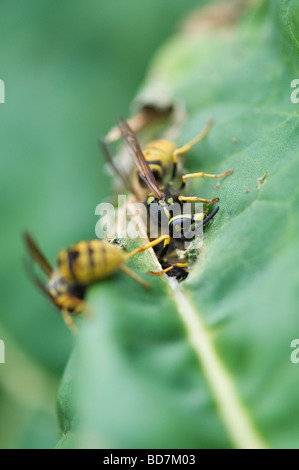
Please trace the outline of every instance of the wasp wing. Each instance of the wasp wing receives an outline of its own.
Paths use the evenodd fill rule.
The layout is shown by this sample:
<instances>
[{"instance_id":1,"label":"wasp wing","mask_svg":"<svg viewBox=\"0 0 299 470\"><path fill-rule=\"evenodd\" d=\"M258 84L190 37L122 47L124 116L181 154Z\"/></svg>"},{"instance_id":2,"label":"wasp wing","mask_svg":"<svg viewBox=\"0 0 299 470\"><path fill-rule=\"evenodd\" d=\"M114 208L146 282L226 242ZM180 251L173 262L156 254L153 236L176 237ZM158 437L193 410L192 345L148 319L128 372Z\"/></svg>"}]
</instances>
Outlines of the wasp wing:
<instances>
[{"instance_id":1,"label":"wasp wing","mask_svg":"<svg viewBox=\"0 0 299 470\"><path fill-rule=\"evenodd\" d=\"M25 232L24 235L25 242L29 252L33 260L35 260L40 267L47 276L48 277L50 277L53 271L52 267L39 248L34 240L29 233Z\"/></svg>"},{"instance_id":2,"label":"wasp wing","mask_svg":"<svg viewBox=\"0 0 299 470\"><path fill-rule=\"evenodd\" d=\"M27 260L24 260L24 263L25 269L28 275L32 281L45 296L46 296L55 304L53 297L51 295L44 284L34 272L32 264Z\"/></svg>"},{"instance_id":3,"label":"wasp wing","mask_svg":"<svg viewBox=\"0 0 299 470\"><path fill-rule=\"evenodd\" d=\"M133 194L134 194L137 200L139 199L139 195L136 191L131 182L129 178L115 163L108 146L106 139L103 139L99 140L99 145L102 149L106 159L118 177L119 177L123 184L126 189Z\"/></svg>"},{"instance_id":4,"label":"wasp wing","mask_svg":"<svg viewBox=\"0 0 299 470\"><path fill-rule=\"evenodd\" d=\"M128 149L133 157L136 165L139 171L140 176L145 182L150 190L158 199L162 199L165 197L163 193L160 189L154 176L144 156L137 138L135 134L128 124L123 118L119 118L119 127L123 138L126 144Z\"/></svg>"}]
</instances>

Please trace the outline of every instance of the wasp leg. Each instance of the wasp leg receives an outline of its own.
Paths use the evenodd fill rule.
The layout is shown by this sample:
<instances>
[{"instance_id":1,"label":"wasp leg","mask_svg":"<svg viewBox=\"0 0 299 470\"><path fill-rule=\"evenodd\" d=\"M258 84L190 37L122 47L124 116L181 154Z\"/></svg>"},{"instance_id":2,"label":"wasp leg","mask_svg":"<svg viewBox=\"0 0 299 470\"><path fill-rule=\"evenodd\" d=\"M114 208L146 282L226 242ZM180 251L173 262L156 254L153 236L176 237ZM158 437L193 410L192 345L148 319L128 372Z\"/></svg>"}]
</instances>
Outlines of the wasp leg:
<instances>
[{"instance_id":1,"label":"wasp leg","mask_svg":"<svg viewBox=\"0 0 299 470\"><path fill-rule=\"evenodd\" d=\"M184 280L188 275L188 263L175 263L177 262L171 263L167 262L167 260L162 260L162 265L168 264L169 266L169 263L172 268L172 269L168 275L168 276L173 277L174 277L180 282Z\"/></svg>"},{"instance_id":2,"label":"wasp leg","mask_svg":"<svg viewBox=\"0 0 299 470\"><path fill-rule=\"evenodd\" d=\"M173 269L174 266L170 266L160 271L148 271L148 274L155 275L155 276L159 276L164 274Z\"/></svg>"},{"instance_id":3,"label":"wasp leg","mask_svg":"<svg viewBox=\"0 0 299 470\"><path fill-rule=\"evenodd\" d=\"M186 202L202 202L206 203L213 204L219 200L219 198L217 197L213 199L209 200L210 199L206 199L195 197L190 197L180 196L178 197L179 201Z\"/></svg>"},{"instance_id":4,"label":"wasp leg","mask_svg":"<svg viewBox=\"0 0 299 470\"><path fill-rule=\"evenodd\" d=\"M164 247L166 243L168 245L170 241L170 236L168 235L163 235L158 238L137 248L131 252L126 255L127 258L129 258L135 255L148 249L157 245L162 241L164 240Z\"/></svg>"},{"instance_id":5,"label":"wasp leg","mask_svg":"<svg viewBox=\"0 0 299 470\"><path fill-rule=\"evenodd\" d=\"M55 302L56 306L60 309L65 323L68 327L73 333L78 333L78 329L73 319L72 314L77 315L80 313L89 314L89 310L87 304L83 300L71 295L66 294L62 294L56 298L55 297Z\"/></svg>"},{"instance_id":6,"label":"wasp leg","mask_svg":"<svg viewBox=\"0 0 299 470\"><path fill-rule=\"evenodd\" d=\"M185 187L186 183L186 179L191 178L203 177L218 178L224 177L232 173L234 171L231 169L222 174L216 174L218 175L212 174L208 174L203 172L187 174L182 176L182 181L181 188L179 189L183 189Z\"/></svg>"},{"instance_id":7,"label":"wasp leg","mask_svg":"<svg viewBox=\"0 0 299 470\"><path fill-rule=\"evenodd\" d=\"M170 237L167 239L165 239L161 253L160 252L158 259L159 257L159 260L163 259L166 255L168 251L170 242Z\"/></svg>"},{"instance_id":8,"label":"wasp leg","mask_svg":"<svg viewBox=\"0 0 299 470\"><path fill-rule=\"evenodd\" d=\"M61 312L64 321L67 326L73 334L78 334L79 330L73 319L71 315L68 311L63 309Z\"/></svg>"},{"instance_id":9,"label":"wasp leg","mask_svg":"<svg viewBox=\"0 0 299 470\"><path fill-rule=\"evenodd\" d=\"M188 263L186 262L184 263L175 263L173 266L173 267L186 268L188 267Z\"/></svg>"},{"instance_id":10,"label":"wasp leg","mask_svg":"<svg viewBox=\"0 0 299 470\"><path fill-rule=\"evenodd\" d=\"M183 146L175 150L173 154L173 170L172 179L174 179L176 175L177 167L177 156L185 153L190 150L193 146L202 140L208 133L213 123L213 120L209 120L206 124L202 131L195 137L193 139Z\"/></svg>"},{"instance_id":11,"label":"wasp leg","mask_svg":"<svg viewBox=\"0 0 299 470\"><path fill-rule=\"evenodd\" d=\"M147 289L150 289L151 286L138 275L133 271L131 269L124 265L121 265L120 268L123 272L133 279L141 285Z\"/></svg>"}]
</instances>

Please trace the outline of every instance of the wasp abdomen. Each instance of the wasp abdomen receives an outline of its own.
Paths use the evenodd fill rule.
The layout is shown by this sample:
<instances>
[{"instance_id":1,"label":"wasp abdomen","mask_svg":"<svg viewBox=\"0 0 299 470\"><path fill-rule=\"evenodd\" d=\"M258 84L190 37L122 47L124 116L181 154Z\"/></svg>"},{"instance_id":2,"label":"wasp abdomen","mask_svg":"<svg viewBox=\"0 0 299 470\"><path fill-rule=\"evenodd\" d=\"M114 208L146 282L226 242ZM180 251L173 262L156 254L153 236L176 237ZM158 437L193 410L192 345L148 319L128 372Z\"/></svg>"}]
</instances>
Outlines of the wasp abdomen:
<instances>
[{"instance_id":1,"label":"wasp abdomen","mask_svg":"<svg viewBox=\"0 0 299 470\"><path fill-rule=\"evenodd\" d=\"M58 257L58 267L62 276L70 281L82 284L89 284L108 276L118 269L126 260L125 255L119 248L106 242L98 240L92 240L91 242L83 241L71 246L69 249L61 252Z\"/></svg>"}]
</instances>

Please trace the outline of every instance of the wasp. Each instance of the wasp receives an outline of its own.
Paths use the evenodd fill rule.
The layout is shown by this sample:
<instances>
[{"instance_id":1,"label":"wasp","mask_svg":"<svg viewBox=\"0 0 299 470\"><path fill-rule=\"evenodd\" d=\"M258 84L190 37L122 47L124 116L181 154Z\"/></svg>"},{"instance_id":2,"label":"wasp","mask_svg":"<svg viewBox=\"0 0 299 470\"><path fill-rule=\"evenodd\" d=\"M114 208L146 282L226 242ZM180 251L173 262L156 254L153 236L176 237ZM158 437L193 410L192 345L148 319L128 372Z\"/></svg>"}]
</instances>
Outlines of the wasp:
<instances>
[{"instance_id":1,"label":"wasp","mask_svg":"<svg viewBox=\"0 0 299 470\"><path fill-rule=\"evenodd\" d=\"M214 121L209 120L201 132L184 146L177 148L175 143L172 141L164 139L155 140L146 145L142 150L144 156L159 186L164 186L166 182L172 182L177 177L178 163L178 157L189 151L192 147L206 137ZM120 120L120 127L122 134L127 134L128 130L124 120ZM195 177L196 174L190 174L182 176L181 190L186 184L186 178ZM138 171L139 183L144 187L144 182L140 173Z\"/></svg>"},{"instance_id":2,"label":"wasp","mask_svg":"<svg viewBox=\"0 0 299 470\"><path fill-rule=\"evenodd\" d=\"M207 176L213 178L219 178L231 174L232 170L218 175L208 174L203 172L183 175L180 189L175 189L172 185L172 181L176 175L177 167L177 156L187 151L207 134L211 125L210 121L201 134L184 146L176 150L173 142L162 140L153 142L142 150L135 133L124 119L119 119L119 126L122 136L127 147L134 160L138 173L139 178L150 192L147 196L145 203L149 215L148 228L152 222L157 227L167 226L170 237L164 240L161 246L156 246L155 250L160 261L166 265L168 259L164 260L170 248L175 249L177 244L187 240L191 241L199 227L205 224L215 216L219 209L219 206L209 214L192 212L185 214L183 205L187 202L202 202L206 204L212 204L216 202L218 197L211 200L197 197L182 196L179 192L185 187L187 178ZM126 187L138 197L135 189L125 174L120 171L116 166L106 144L102 141L103 146L106 157L123 181ZM169 276L177 270L186 268L188 263L173 263L174 272L170 271ZM171 180L165 184L164 176L171 171ZM178 213L175 214L174 207Z\"/></svg>"},{"instance_id":3,"label":"wasp","mask_svg":"<svg viewBox=\"0 0 299 470\"><path fill-rule=\"evenodd\" d=\"M77 315L83 312L88 312L88 308L84 299L87 287L101 280L109 277L119 270L120 270L146 288L151 286L126 265L127 261L133 256L150 248L160 243L166 238L165 236L140 246L129 253L105 240L96 239L89 241L81 241L60 252L57 258L57 267L54 269L40 249L35 241L29 233L25 233L24 236L26 246L30 256L39 266L46 276L48 280L45 284L34 274L30 272L31 276L38 287L52 302L61 312L66 325L75 333L76 327L72 315ZM164 271L160 271L153 274L163 274Z\"/></svg>"},{"instance_id":4,"label":"wasp","mask_svg":"<svg viewBox=\"0 0 299 470\"><path fill-rule=\"evenodd\" d=\"M143 155L152 173L157 185L163 188L167 184L173 186L174 181L178 175L178 157L189 151L193 146L205 138L214 122L210 119L200 133L186 144L181 147L177 148L176 144L172 141L164 139L155 140L146 145L142 150ZM136 150L134 142L137 138L129 123L123 119L119 117L119 132L126 142L137 166L133 184L124 171L119 171L114 162L106 143L112 139L107 138L102 140L100 143L104 151L105 156L128 190L139 200L144 197L144 193L140 189L150 189L136 163ZM205 177L220 178L229 175L234 170L228 170L227 172L218 175L214 175L201 172L185 174L181 176L181 184L178 190L183 190L189 178ZM211 204L218 200L218 197L211 200L199 198L188 199L188 201L199 201ZM181 194L180 200L186 200ZM136 184L137 179L138 187Z\"/></svg>"},{"instance_id":5,"label":"wasp","mask_svg":"<svg viewBox=\"0 0 299 470\"><path fill-rule=\"evenodd\" d=\"M161 139L153 141L146 145L142 150L143 155L155 179L158 186L163 187L167 184L173 184L173 182L178 175L178 157L191 150L193 146L205 138L209 132L213 124L213 120L209 119L201 132L186 144L178 148L174 142L166 139ZM119 123L120 132L126 142L129 149L134 158L136 154L136 146L133 141L137 139L136 135L128 123L124 119L120 118ZM189 178L207 177L214 178L219 178L224 177L232 173L232 169L226 172L218 175L201 172L185 174L181 176L181 181L180 190L184 189ZM143 188L147 186L141 171L137 169L139 183ZM214 200L201 199L202 202L210 203L215 202L217 198L212 199Z\"/></svg>"}]
</instances>

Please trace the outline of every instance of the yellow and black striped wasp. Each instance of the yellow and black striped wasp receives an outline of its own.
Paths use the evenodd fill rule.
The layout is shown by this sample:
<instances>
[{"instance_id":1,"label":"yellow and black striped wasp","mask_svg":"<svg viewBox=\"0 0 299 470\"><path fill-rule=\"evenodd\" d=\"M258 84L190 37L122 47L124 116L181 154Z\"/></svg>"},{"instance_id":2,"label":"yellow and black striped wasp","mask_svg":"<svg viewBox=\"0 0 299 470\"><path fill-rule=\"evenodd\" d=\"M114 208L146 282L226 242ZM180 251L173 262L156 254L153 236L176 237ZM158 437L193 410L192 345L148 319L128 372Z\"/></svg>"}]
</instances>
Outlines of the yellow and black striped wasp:
<instances>
[{"instance_id":1,"label":"yellow and black striped wasp","mask_svg":"<svg viewBox=\"0 0 299 470\"><path fill-rule=\"evenodd\" d=\"M166 238L165 236L139 247L128 253L119 247L104 240L95 239L90 241L81 241L60 252L57 259L57 266L55 270L44 255L30 234L25 233L24 236L26 246L31 257L39 266L48 279L47 283L43 283L31 270L30 274L38 288L48 297L61 312L64 320L68 327L75 332L76 328L72 315L77 315L80 313L88 313L88 308L84 298L87 287L105 278L107 278L119 270L121 270L136 281L146 288L150 288L150 285L146 282L126 265L127 261L133 256L158 244ZM152 274L162 274L162 271Z\"/></svg>"},{"instance_id":2,"label":"yellow and black striped wasp","mask_svg":"<svg viewBox=\"0 0 299 470\"><path fill-rule=\"evenodd\" d=\"M172 181L177 177L178 161L178 157L187 152L196 144L205 138L209 132L213 123L213 119L209 119L201 132L186 144L178 148L173 141L165 139L154 140L144 147L142 149L144 156L147 161L158 184L163 186L167 182ZM111 130L105 138L107 144L119 139L122 135L121 127L124 122L129 126L132 132L145 126L145 124L150 124L151 120L147 117L147 113L142 120L140 116L141 112L126 122L121 118L119 121L119 126ZM182 188L186 183L185 179L196 176L195 174L183 175L182 184ZM145 183L139 175L139 182L142 187L146 187ZM153 114L153 109L149 111Z\"/></svg>"},{"instance_id":3,"label":"yellow and black striped wasp","mask_svg":"<svg viewBox=\"0 0 299 470\"><path fill-rule=\"evenodd\" d=\"M198 143L206 137L214 121L209 120L201 132L189 142L181 147L177 148L176 144L172 141L164 139L159 139L151 142L142 149L143 154L152 172L157 183L162 188L166 183L173 182L177 176L178 164L178 157L189 151L194 145ZM133 132L131 127L121 118L119 122L120 129L123 136ZM187 174L183 176L180 189L184 188L186 184L186 179L197 176L200 174ZM145 182L139 172L139 182L143 187Z\"/></svg>"},{"instance_id":4,"label":"yellow and black striped wasp","mask_svg":"<svg viewBox=\"0 0 299 470\"><path fill-rule=\"evenodd\" d=\"M213 121L209 119L201 132L186 144L181 147L177 147L173 141L163 139L159 139L151 142L141 149L144 157L147 162L149 167L152 172L158 186L163 187L167 184L173 184L174 180L178 176L177 172L178 168L178 157L186 153L196 144L205 138L210 131ZM124 119L120 118L119 123L120 133L126 142L135 160L136 150L133 141L138 138L130 125ZM231 169L226 172L218 175L199 172L186 174L181 176L181 184L179 188L181 190L185 189L187 179L200 177L221 178L233 173ZM139 183L143 188L148 186L139 170L137 170ZM218 198L211 200L202 199L202 202L210 203L215 202Z\"/></svg>"},{"instance_id":5,"label":"yellow and black striped wasp","mask_svg":"<svg viewBox=\"0 0 299 470\"><path fill-rule=\"evenodd\" d=\"M168 263L165 258L169 249L173 250L184 241L194 238L196 231L214 217L220 208L218 207L209 214L192 212L186 214L184 210L184 203L201 202L208 204L214 204L218 198L210 200L197 197L184 196L179 193L185 187L187 178L207 176L213 178L225 177L233 171L231 170L219 175L206 174L202 172L184 175L179 189L175 189L172 184L172 180L176 176L177 164L177 156L187 151L207 133L211 125L210 121L201 134L184 146L176 150L174 143L164 140L155 141L142 150L135 133L124 119L119 119L119 127L126 145L134 160L138 173L139 179L144 182L150 193L147 197L145 203L149 216L148 221L148 228L153 224L160 228L167 226L170 238L164 240L162 246L156 246L155 250L159 259L162 263L162 267L167 267ZM101 141L106 157L123 181L126 187L138 197L138 193L127 177L115 165L105 141ZM167 274L174 275L178 271L183 270L183 273L178 272L183 278L188 263L175 263L172 270ZM165 185L165 176L171 172L171 179Z\"/></svg>"}]
</instances>

